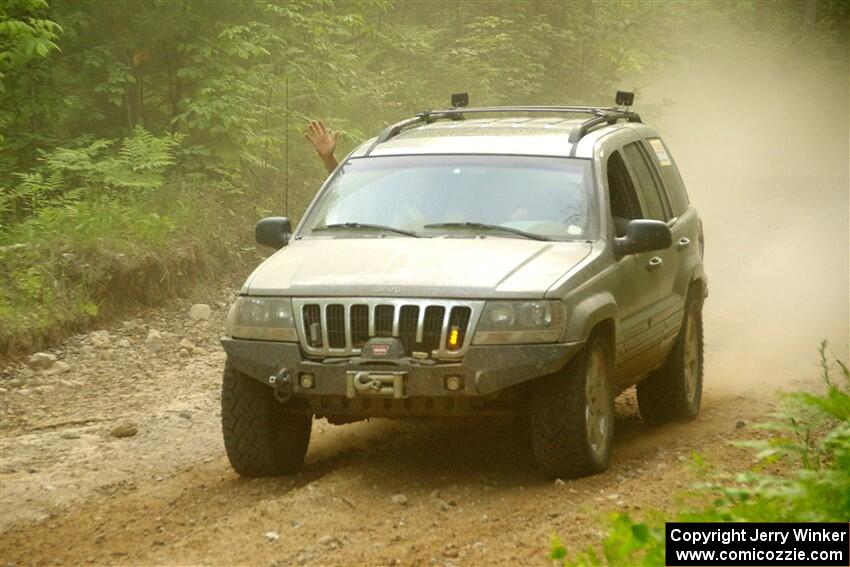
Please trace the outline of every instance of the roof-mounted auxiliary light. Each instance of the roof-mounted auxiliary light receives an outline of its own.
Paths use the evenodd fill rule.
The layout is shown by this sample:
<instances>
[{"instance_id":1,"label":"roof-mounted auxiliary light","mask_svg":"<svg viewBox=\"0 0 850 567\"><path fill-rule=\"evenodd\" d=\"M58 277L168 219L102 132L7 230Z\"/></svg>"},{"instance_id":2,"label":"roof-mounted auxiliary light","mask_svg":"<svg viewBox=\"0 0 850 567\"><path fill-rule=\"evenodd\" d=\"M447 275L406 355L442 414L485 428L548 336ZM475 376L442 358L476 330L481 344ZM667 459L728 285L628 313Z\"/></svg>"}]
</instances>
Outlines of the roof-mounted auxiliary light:
<instances>
[{"instance_id":1,"label":"roof-mounted auxiliary light","mask_svg":"<svg viewBox=\"0 0 850 567\"><path fill-rule=\"evenodd\" d=\"M622 91L617 91L615 101L616 105L623 107L629 107L633 105L634 101L634 92Z\"/></svg>"},{"instance_id":2,"label":"roof-mounted auxiliary light","mask_svg":"<svg viewBox=\"0 0 850 567\"><path fill-rule=\"evenodd\" d=\"M451 96L451 105L452 109L459 109L468 107L469 101L468 93L453 93ZM463 114L459 112L453 113L446 114L448 118L454 121L463 120L464 118Z\"/></svg>"},{"instance_id":3,"label":"roof-mounted auxiliary light","mask_svg":"<svg viewBox=\"0 0 850 567\"><path fill-rule=\"evenodd\" d=\"M451 107L456 108L468 107L469 102L469 98L468 93L453 93L451 96Z\"/></svg>"}]
</instances>

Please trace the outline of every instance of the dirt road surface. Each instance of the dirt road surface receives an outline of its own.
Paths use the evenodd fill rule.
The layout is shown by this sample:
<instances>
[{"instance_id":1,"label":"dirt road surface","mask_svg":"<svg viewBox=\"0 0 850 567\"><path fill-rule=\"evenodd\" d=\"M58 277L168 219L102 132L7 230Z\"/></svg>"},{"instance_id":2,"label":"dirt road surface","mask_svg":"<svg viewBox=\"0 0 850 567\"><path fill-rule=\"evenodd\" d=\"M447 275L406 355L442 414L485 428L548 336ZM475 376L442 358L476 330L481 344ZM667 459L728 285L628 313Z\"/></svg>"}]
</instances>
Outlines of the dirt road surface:
<instances>
[{"instance_id":1,"label":"dirt road surface","mask_svg":"<svg viewBox=\"0 0 850 567\"><path fill-rule=\"evenodd\" d=\"M73 337L53 352L59 358L48 370L33 373L22 363L9 364L2 372L2 426L0 432L2 507L0 550L3 565L89 564L98 565L325 565L348 564L403 565L545 565L549 537L558 533L572 550L598 541L606 513L668 506L696 479L691 454L707 454L713 462L734 468L748 464L748 457L727 442L750 434L752 423L771 408L770 398L752 391L714 388L709 374L703 416L696 422L652 430L640 421L632 394L619 399L614 463L606 473L579 481L549 482L538 476L511 427L478 422L374 421L335 427L317 420L304 471L291 478L243 480L231 470L224 454L219 423L219 387L224 356L218 344L229 291L223 290L208 301L213 310L209 320L192 321L187 301L142 313L138 319L112 324L101 331ZM114 437L115 428L133 429L135 436Z\"/></svg>"}]
</instances>

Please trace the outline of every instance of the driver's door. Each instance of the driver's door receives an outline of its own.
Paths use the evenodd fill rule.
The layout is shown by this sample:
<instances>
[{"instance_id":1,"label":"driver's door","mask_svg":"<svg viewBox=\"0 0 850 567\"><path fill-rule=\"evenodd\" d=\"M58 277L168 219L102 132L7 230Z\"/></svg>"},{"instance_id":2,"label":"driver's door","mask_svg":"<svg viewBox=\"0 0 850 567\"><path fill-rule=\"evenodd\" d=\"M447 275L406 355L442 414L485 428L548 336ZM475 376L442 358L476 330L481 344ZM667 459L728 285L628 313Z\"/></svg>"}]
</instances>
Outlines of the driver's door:
<instances>
[{"instance_id":1,"label":"driver's door","mask_svg":"<svg viewBox=\"0 0 850 567\"><path fill-rule=\"evenodd\" d=\"M678 271L679 256L672 247L662 249L635 255L639 270L645 275L641 292L645 296L643 302L646 310L642 315L646 330L642 334L640 343L635 346L634 356L639 358L640 371L651 370L663 363L670 346L670 322L676 315L677 303L671 290ZM640 202L643 218L667 222L670 217L669 205L659 185L648 157L639 140L623 146L622 153L635 191Z\"/></svg>"},{"instance_id":2,"label":"driver's door","mask_svg":"<svg viewBox=\"0 0 850 567\"><path fill-rule=\"evenodd\" d=\"M615 371L618 388L624 388L635 382L641 375L652 369L655 359L649 351L653 342L651 319L657 296L654 292L657 276L646 266L652 257L652 253L641 253L618 257L612 275L611 286L617 302L620 319L617 346L617 365ZM626 164L621 149L608 153L605 169L608 193L609 239L625 236L625 230L629 220L645 218L643 206L637 194L633 177Z\"/></svg>"}]
</instances>

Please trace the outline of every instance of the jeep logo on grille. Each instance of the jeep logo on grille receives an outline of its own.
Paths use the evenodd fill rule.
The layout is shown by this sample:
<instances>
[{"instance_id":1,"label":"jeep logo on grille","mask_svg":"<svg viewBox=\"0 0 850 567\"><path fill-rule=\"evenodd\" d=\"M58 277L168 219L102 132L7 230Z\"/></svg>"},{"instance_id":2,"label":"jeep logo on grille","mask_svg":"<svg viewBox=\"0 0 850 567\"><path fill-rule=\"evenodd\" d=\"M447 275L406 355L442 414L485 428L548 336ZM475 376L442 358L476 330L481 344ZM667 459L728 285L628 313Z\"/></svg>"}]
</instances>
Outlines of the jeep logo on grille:
<instances>
[{"instance_id":1,"label":"jeep logo on grille","mask_svg":"<svg viewBox=\"0 0 850 567\"><path fill-rule=\"evenodd\" d=\"M371 354L374 356L386 356L389 352L390 348L390 344L372 344L371 347Z\"/></svg>"},{"instance_id":2,"label":"jeep logo on grille","mask_svg":"<svg viewBox=\"0 0 850 567\"><path fill-rule=\"evenodd\" d=\"M402 287L394 287L380 286L378 287L374 287L373 290L374 293L383 294L394 294L396 295L402 293Z\"/></svg>"}]
</instances>

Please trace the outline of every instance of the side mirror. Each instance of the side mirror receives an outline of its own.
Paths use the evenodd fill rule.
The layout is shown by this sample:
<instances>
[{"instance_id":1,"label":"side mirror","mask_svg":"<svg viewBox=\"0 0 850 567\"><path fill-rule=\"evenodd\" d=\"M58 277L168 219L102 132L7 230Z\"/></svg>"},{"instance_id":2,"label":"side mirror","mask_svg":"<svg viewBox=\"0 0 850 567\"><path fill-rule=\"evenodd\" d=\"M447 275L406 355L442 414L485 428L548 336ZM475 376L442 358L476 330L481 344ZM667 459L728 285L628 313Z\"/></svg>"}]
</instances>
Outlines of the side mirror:
<instances>
[{"instance_id":1,"label":"side mirror","mask_svg":"<svg viewBox=\"0 0 850 567\"><path fill-rule=\"evenodd\" d=\"M613 251L618 255L627 255L664 249L672 246L672 234L667 224L657 220L637 219L629 221L626 237L614 239Z\"/></svg>"},{"instance_id":2,"label":"side mirror","mask_svg":"<svg viewBox=\"0 0 850 567\"><path fill-rule=\"evenodd\" d=\"M291 223L289 219L285 217L267 217L259 221L255 228L255 239L259 244L273 248L279 249L287 245L292 232Z\"/></svg>"}]
</instances>

